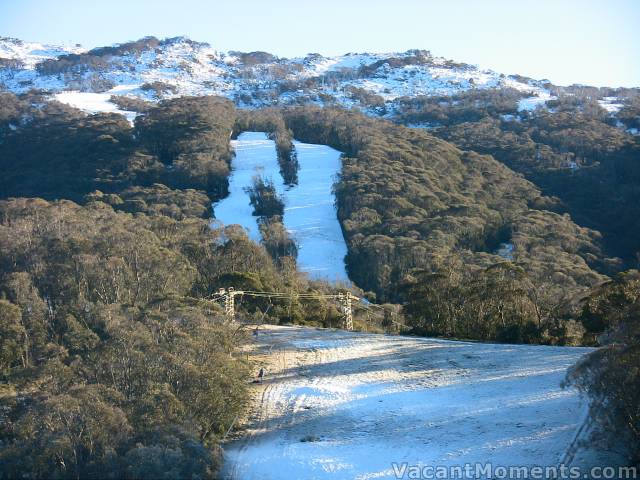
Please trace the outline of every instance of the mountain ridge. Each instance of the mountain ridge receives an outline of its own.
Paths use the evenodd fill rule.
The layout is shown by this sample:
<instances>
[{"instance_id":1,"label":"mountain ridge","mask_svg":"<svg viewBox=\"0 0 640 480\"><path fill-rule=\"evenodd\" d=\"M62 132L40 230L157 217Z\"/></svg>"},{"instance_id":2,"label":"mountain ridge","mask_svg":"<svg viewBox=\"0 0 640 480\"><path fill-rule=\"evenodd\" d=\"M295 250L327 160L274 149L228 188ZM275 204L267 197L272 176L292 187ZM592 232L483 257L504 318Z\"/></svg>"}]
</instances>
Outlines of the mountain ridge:
<instances>
[{"instance_id":1,"label":"mountain ridge","mask_svg":"<svg viewBox=\"0 0 640 480\"><path fill-rule=\"evenodd\" d=\"M536 80L516 75L506 75L433 55L428 50L408 50L404 52L374 53L349 53L338 56L326 56L315 54L290 59L277 57L267 52L220 52L208 44L181 37L159 40L154 37L145 37L137 41L86 50L78 44L72 47L24 41L0 37L0 84L13 93L22 93L34 88L48 90L54 93L71 90L87 93L108 93L116 86L126 95L153 100L174 96L215 94L231 98L238 106L257 107L277 104L334 103L347 107L357 106L364 95L375 96L374 103L378 103L378 113L401 97L424 95L450 95L472 89L513 88L538 99L548 99L548 80ZM153 82L161 82L167 85L154 87Z\"/></svg>"}]
</instances>

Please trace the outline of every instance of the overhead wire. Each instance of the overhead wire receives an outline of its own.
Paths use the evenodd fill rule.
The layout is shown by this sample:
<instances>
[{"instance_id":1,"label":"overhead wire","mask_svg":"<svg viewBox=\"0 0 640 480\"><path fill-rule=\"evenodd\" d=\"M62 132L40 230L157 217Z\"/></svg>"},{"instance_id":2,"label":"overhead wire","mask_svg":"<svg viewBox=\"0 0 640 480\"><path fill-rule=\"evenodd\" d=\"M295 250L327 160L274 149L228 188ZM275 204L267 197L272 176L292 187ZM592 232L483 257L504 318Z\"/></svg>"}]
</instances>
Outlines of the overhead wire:
<instances>
[{"instance_id":1,"label":"overhead wire","mask_svg":"<svg viewBox=\"0 0 640 480\"><path fill-rule=\"evenodd\" d=\"M246 295L258 298L279 299L292 299L296 298L305 299L343 299L347 294L326 294L309 292L295 293L264 291L239 290L234 292L237 295L244 296ZM371 309L375 308L384 311L385 309L383 306L369 302L364 303L361 298L351 294L351 298L357 301L353 303L353 308L360 308L365 310L370 313L379 313ZM210 299L213 301L218 301L226 297L226 293ZM391 318L391 323L400 327L406 327L405 324L398 322Z\"/></svg>"}]
</instances>

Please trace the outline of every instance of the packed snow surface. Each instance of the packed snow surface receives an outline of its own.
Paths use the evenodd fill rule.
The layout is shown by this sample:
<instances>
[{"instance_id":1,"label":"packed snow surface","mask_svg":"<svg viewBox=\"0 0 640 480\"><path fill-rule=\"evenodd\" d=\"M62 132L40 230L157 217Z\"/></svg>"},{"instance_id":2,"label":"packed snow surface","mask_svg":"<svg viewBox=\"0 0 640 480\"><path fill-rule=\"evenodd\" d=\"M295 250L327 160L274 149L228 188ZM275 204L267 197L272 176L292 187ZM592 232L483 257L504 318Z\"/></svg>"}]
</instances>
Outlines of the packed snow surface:
<instances>
[{"instance_id":1,"label":"packed snow surface","mask_svg":"<svg viewBox=\"0 0 640 480\"><path fill-rule=\"evenodd\" d=\"M240 437L225 444L224 479L396 479L391 462L407 462L411 465L452 466L478 462L491 462L495 465L557 465L562 461L585 417L586 403L575 390L560 386L568 368L590 349L582 348L491 344L408 337L401 337L307 328L269 326L257 336L254 354L267 369L266 382L252 386L256 405ZM585 466L594 461L594 454L573 455L573 466Z\"/></svg>"},{"instance_id":2,"label":"packed snow surface","mask_svg":"<svg viewBox=\"0 0 640 480\"><path fill-rule=\"evenodd\" d=\"M232 144L235 151L229 183L229 196L214 205L214 215L223 225L239 224L246 229L250 238L256 241L262 240L246 188L253 186L254 177L259 176L271 180L285 204L283 220L285 226L298 246L298 267L312 277L336 281L348 282L344 261L347 249L337 217L332 190L335 177L341 169L340 152L327 146L294 142L299 164L298 185L286 186L281 175L274 142L261 132L243 132Z\"/></svg>"},{"instance_id":3,"label":"packed snow surface","mask_svg":"<svg viewBox=\"0 0 640 480\"><path fill-rule=\"evenodd\" d=\"M341 152L324 145L309 144L295 141L294 145L300 167L297 184L284 190L285 203L284 222L298 245L298 263L302 270L308 272L312 278L323 278L333 281L349 282L345 269L344 259L347 254L347 248L337 216L334 196L332 190L336 176L341 170Z\"/></svg>"},{"instance_id":4,"label":"packed snow surface","mask_svg":"<svg viewBox=\"0 0 640 480\"><path fill-rule=\"evenodd\" d=\"M238 224L245 228L250 238L255 241L260 241L261 237L257 221L257 217L253 216L253 208L250 202L250 198L246 189L252 186L254 177L259 176L272 180L276 183L276 188L280 193L284 187L280 174L274 142L268 139L264 132L244 132L237 139L231 142L232 146L235 151L235 156L232 161L231 172L229 179L229 196L214 204L214 214L216 219L226 225Z\"/></svg>"}]
</instances>

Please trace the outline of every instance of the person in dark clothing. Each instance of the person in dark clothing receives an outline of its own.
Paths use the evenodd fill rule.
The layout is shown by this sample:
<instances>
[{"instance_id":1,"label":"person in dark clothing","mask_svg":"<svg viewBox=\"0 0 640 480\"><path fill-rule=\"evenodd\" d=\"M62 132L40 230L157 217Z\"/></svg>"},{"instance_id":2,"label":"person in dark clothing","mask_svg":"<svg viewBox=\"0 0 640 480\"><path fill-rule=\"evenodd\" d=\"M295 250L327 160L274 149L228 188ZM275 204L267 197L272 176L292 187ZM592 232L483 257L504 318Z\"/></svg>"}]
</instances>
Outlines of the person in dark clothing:
<instances>
[{"instance_id":1,"label":"person in dark clothing","mask_svg":"<svg viewBox=\"0 0 640 480\"><path fill-rule=\"evenodd\" d=\"M260 383L262 383L264 378L265 372L264 368L262 367L261 367L258 374L258 379Z\"/></svg>"}]
</instances>

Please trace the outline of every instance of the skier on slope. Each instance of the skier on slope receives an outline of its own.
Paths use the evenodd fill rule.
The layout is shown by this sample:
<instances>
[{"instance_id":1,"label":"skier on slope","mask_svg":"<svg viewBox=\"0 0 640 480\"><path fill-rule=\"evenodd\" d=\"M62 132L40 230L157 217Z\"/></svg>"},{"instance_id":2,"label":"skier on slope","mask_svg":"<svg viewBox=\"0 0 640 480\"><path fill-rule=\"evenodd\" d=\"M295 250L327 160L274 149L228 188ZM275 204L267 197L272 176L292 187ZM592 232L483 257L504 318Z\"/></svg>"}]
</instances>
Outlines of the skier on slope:
<instances>
[{"instance_id":1,"label":"skier on slope","mask_svg":"<svg viewBox=\"0 0 640 480\"><path fill-rule=\"evenodd\" d=\"M265 374L265 370L264 367L261 367L258 374L258 379L259 383L263 383L263 379Z\"/></svg>"}]
</instances>

